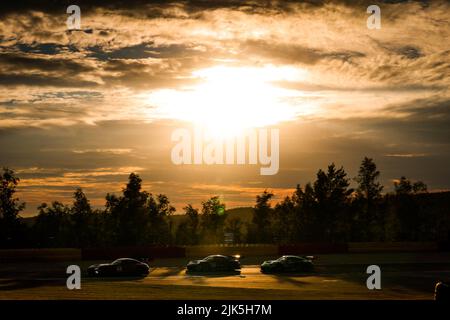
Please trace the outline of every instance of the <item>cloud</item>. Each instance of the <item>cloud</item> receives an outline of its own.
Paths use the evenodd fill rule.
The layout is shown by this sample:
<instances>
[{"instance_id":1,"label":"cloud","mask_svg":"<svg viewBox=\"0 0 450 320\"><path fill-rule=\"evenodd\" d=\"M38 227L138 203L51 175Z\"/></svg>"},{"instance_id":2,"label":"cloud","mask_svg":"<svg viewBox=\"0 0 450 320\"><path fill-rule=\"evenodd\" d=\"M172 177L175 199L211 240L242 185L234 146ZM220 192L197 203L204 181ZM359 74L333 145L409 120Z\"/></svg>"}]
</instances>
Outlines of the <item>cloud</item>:
<instances>
[{"instance_id":1,"label":"cloud","mask_svg":"<svg viewBox=\"0 0 450 320\"><path fill-rule=\"evenodd\" d=\"M61 72L67 76L75 75L76 73L89 72L94 70L93 66L72 61L68 59L54 58L42 58L37 56L13 54L9 53L0 54L0 65L4 68L4 72L10 72L17 70L24 69L28 71L33 71L35 70L47 72Z\"/></svg>"},{"instance_id":2,"label":"cloud","mask_svg":"<svg viewBox=\"0 0 450 320\"><path fill-rule=\"evenodd\" d=\"M395 157L404 158L408 158L423 157L427 155L423 153L419 154L413 154L409 153L411 154L386 154L387 157Z\"/></svg>"},{"instance_id":3,"label":"cloud","mask_svg":"<svg viewBox=\"0 0 450 320\"><path fill-rule=\"evenodd\" d=\"M132 152L132 149L126 148L120 148L104 149L100 148L98 149L86 149L82 150L76 149L72 151L73 153L77 154L96 153L110 153L115 155L119 155L128 154Z\"/></svg>"}]
</instances>

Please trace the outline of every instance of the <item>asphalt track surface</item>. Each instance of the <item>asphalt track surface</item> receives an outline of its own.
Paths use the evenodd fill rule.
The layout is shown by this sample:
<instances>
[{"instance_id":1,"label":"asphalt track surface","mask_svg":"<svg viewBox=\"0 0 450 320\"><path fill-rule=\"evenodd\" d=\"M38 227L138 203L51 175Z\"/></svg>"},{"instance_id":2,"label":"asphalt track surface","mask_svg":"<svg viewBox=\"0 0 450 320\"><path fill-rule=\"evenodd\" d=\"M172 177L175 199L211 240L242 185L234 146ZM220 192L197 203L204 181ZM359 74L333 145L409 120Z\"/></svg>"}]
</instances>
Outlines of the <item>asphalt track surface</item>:
<instances>
[{"instance_id":1,"label":"asphalt track surface","mask_svg":"<svg viewBox=\"0 0 450 320\"><path fill-rule=\"evenodd\" d=\"M316 263L316 271L310 274L292 274L270 275L260 273L258 263L268 257L258 257L243 259L243 267L240 272L228 273L187 274L184 266L188 259L177 259L157 260L150 263L152 267L149 276L141 278L89 278L83 273L80 290L67 290L65 268L70 264L77 264L76 262L58 263L0 263L0 299L237 299L262 299L266 300L287 299L388 299L392 300L403 299L433 299L433 290L437 280L450 280L450 255L446 253L410 254L372 254L326 255L320 256ZM368 290L366 284L367 276L366 267L375 263L381 267L381 290ZM84 271L92 262L82 262L80 266Z\"/></svg>"}]
</instances>

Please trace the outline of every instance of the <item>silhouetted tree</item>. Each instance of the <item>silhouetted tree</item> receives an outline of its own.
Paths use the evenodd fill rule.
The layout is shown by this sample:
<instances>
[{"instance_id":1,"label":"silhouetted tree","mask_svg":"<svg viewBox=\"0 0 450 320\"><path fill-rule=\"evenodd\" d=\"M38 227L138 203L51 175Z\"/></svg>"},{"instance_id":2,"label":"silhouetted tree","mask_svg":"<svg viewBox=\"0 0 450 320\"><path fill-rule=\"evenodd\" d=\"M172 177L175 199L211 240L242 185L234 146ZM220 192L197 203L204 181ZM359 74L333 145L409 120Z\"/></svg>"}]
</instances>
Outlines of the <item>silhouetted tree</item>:
<instances>
[{"instance_id":1,"label":"silhouetted tree","mask_svg":"<svg viewBox=\"0 0 450 320\"><path fill-rule=\"evenodd\" d=\"M256 196L256 204L254 208L253 217L252 222L255 227L249 230L250 236L255 242L264 243L269 243L273 241L273 232L271 224L271 217L273 210L271 207L270 201L274 195L274 194L265 190L262 194Z\"/></svg>"},{"instance_id":2,"label":"silhouetted tree","mask_svg":"<svg viewBox=\"0 0 450 320\"><path fill-rule=\"evenodd\" d=\"M362 162L358 172L358 176L354 179L358 182L358 188L356 189L358 197L365 199L368 203L372 203L380 198L383 187L377 180L379 179L380 173L377 169L376 165L373 160L373 159L365 157Z\"/></svg>"},{"instance_id":3,"label":"silhouetted tree","mask_svg":"<svg viewBox=\"0 0 450 320\"><path fill-rule=\"evenodd\" d=\"M147 243L154 244L168 244L172 241L171 236L171 229L170 216L175 212L175 208L169 204L170 202L167 196L161 194L154 198L151 194L148 201L148 222Z\"/></svg>"},{"instance_id":4,"label":"silhouetted tree","mask_svg":"<svg viewBox=\"0 0 450 320\"><path fill-rule=\"evenodd\" d=\"M349 234L348 229L350 223L349 218L348 206L347 205L349 196L354 190L348 189L349 185L349 180L346 173L343 168L337 169L334 163L328 166L327 172L319 170L317 174L317 178L314 184L314 192L317 203L317 219L321 222L323 233L321 239L324 241L346 241L345 236Z\"/></svg>"},{"instance_id":5,"label":"silhouetted tree","mask_svg":"<svg viewBox=\"0 0 450 320\"><path fill-rule=\"evenodd\" d=\"M227 218L225 228L225 232L232 233L233 235L233 239L234 243L241 243L243 239L242 234L242 228L243 224L241 219L238 217L232 217L228 219Z\"/></svg>"},{"instance_id":6,"label":"silhouetted tree","mask_svg":"<svg viewBox=\"0 0 450 320\"><path fill-rule=\"evenodd\" d=\"M90 245L93 243L95 231L94 228L94 221L93 212L91 207L89 201L84 193L81 188L77 188L74 194L74 200L73 205L70 209L71 218L73 226L72 230L73 232L73 242L76 247L85 247Z\"/></svg>"},{"instance_id":7,"label":"silhouetted tree","mask_svg":"<svg viewBox=\"0 0 450 320\"><path fill-rule=\"evenodd\" d=\"M414 182L412 187L413 193L417 194L418 193L426 193L427 191L427 186L424 182L420 181L415 181L417 182Z\"/></svg>"},{"instance_id":8,"label":"silhouetted tree","mask_svg":"<svg viewBox=\"0 0 450 320\"><path fill-rule=\"evenodd\" d=\"M320 221L318 221L316 212L315 211L317 207L317 203L313 188L311 183L307 183L303 190L300 185L297 185L296 189L292 196L292 201L294 204L295 241L311 241L316 239L315 235L317 235L322 227Z\"/></svg>"},{"instance_id":9,"label":"silhouetted tree","mask_svg":"<svg viewBox=\"0 0 450 320\"><path fill-rule=\"evenodd\" d=\"M355 219L352 230L353 240L362 240L364 241L375 240L375 235L381 236L384 228L384 220L382 216L377 208L380 199L383 186L377 181L381 173L378 171L373 159L365 157L362 162L355 180L358 184L356 191L356 200L354 204L354 215Z\"/></svg>"},{"instance_id":10,"label":"silhouetted tree","mask_svg":"<svg viewBox=\"0 0 450 320\"><path fill-rule=\"evenodd\" d=\"M13 246L19 246L23 244L25 227L21 222L19 214L25 207L25 203L19 203L19 199L14 197L16 192L16 188L20 180L16 175L14 171L8 168L3 168L3 172L0 176L0 246L12 247Z\"/></svg>"},{"instance_id":11,"label":"silhouetted tree","mask_svg":"<svg viewBox=\"0 0 450 320\"><path fill-rule=\"evenodd\" d=\"M73 227L70 220L70 208L57 201L53 201L50 207L45 203L44 203L38 207L39 213L34 224L32 229L34 245L41 247L70 247L74 245L73 238Z\"/></svg>"},{"instance_id":12,"label":"silhouetted tree","mask_svg":"<svg viewBox=\"0 0 450 320\"><path fill-rule=\"evenodd\" d=\"M142 190L142 181L137 174L131 173L121 196L107 194L105 210L94 210L81 189L75 190L73 203L70 207L56 201L49 206L44 203L40 207L34 224L29 230L18 215L24 206L14 197L19 180L13 171L5 168L0 176L0 247L17 247L26 245L25 239L29 238L29 245L37 247L73 247L155 244L162 245L173 243L188 245L203 243L222 243L224 232L233 232L235 242L242 242L245 234L247 242L277 243L344 241L448 241L450 234L450 215L448 209L450 202L450 193L427 193L427 186L421 181L412 182L404 176L394 183L395 193L382 195L382 186L378 181L380 174L373 160L366 157L362 161L356 180L359 184L355 192L349 188L349 180L343 168L336 168L333 162L325 171L319 170L314 184L308 183L302 188L298 185L293 193L272 207L271 202L274 195L266 190L256 197L251 223L246 224L247 233L243 233L243 223L240 217L227 217L225 206L217 196L203 202L200 216L199 210L189 205L184 208L185 215L176 230L172 233L172 216L175 211L167 196L160 194L155 196Z\"/></svg>"},{"instance_id":13,"label":"silhouetted tree","mask_svg":"<svg viewBox=\"0 0 450 320\"><path fill-rule=\"evenodd\" d=\"M187 221L182 221L178 226L176 230L175 237L175 243L179 245L189 245L193 244L191 242L192 240L190 232Z\"/></svg>"},{"instance_id":14,"label":"silhouetted tree","mask_svg":"<svg viewBox=\"0 0 450 320\"><path fill-rule=\"evenodd\" d=\"M395 181L394 182L394 189L397 195L398 194L408 194L415 193L413 194L422 193L426 193L427 191L427 185L423 182L419 180L414 182L412 182L404 176L402 176L399 180Z\"/></svg>"},{"instance_id":15,"label":"silhouetted tree","mask_svg":"<svg viewBox=\"0 0 450 320\"><path fill-rule=\"evenodd\" d=\"M297 209L296 204L291 198L292 197L286 196L284 200L279 203L275 204L272 226L272 232L277 243L292 243L296 241L296 229L299 222L296 218Z\"/></svg>"},{"instance_id":16,"label":"silhouetted tree","mask_svg":"<svg viewBox=\"0 0 450 320\"><path fill-rule=\"evenodd\" d=\"M398 181L394 181L395 197L393 197L393 205L390 206L395 209L391 211L391 215L390 219L396 228L390 228L397 232L396 237L402 240L415 241L419 240L421 232L421 226L423 218L421 218L421 210L418 204L416 195L420 193L427 193L427 186L421 181L412 182L403 175ZM392 217L392 213L394 213L395 217Z\"/></svg>"},{"instance_id":17,"label":"silhouetted tree","mask_svg":"<svg viewBox=\"0 0 450 320\"><path fill-rule=\"evenodd\" d=\"M189 244L194 245L199 243L199 210L195 208L190 204L183 208L185 212L185 214L187 218L186 226L188 231L187 236L188 234L188 242L185 244Z\"/></svg>"},{"instance_id":18,"label":"silhouetted tree","mask_svg":"<svg viewBox=\"0 0 450 320\"><path fill-rule=\"evenodd\" d=\"M201 229L202 227L202 238L203 242L208 243L221 243L223 239L223 231L225 219L226 219L225 206L220 200L218 196L214 196L206 201L202 202Z\"/></svg>"},{"instance_id":19,"label":"silhouetted tree","mask_svg":"<svg viewBox=\"0 0 450 320\"><path fill-rule=\"evenodd\" d=\"M117 244L124 245L136 245L145 242L149 216L148 211L147 202L150 195L146 192L141 190L141 179L136 173L131 173L126 188L123 189L123 196L119 197L108 194L106 198L107 202L106 206L108 214L109 226L113 228L111 235Z\"/></svg>"},{"instance_id":20,"label":"silhouetted tree","mask_svg":"<svg viewBox=\"0 0 450 320\"><path fill-rule=\"evenodd\" d=\"M410 194L412 191L412 185L411 181L404 176L402 176L399 180L394 182L394 187L396 194Z\"/></svg>"}]
</instances>

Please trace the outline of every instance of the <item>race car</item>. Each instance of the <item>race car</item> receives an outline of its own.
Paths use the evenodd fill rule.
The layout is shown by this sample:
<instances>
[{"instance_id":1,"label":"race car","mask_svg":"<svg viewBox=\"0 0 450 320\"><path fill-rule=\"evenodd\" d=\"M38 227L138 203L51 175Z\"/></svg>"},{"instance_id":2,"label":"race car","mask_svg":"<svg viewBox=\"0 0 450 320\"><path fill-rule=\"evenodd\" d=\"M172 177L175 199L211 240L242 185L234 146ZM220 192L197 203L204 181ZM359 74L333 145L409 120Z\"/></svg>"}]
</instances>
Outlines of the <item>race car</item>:
<instances>
[{"instance_id":1,"label":"race car","mask_svg":"<svg viewBox=\"0 0 450 320\"><path fill-rule=\"evenodd\" d=\"M260 268L262 273L268 273L297 272L310 272L314 270L313 261L314 257L308 256L303 256L285 255L275 260L271 260L265 261L261 264Z\"/></svg>"},{"instance_id":2,"label":"race car","mask_svg":"<svg viewBox=\"0 0 450 320\"><path fill-rule=\"evenodd\" d=\"M450 282L445 282L439 281L435 286L435 290L434 299L437 301L449 302L450 300Z\"/></svg>"},{"instance_id":3,"label":"race car","mask_svg":"<svg viewBox=\"0 0 450 320\"><path fill-rule=\"evenodd\" d=\"M92 265L88 267L88 275L91 276L145 276L149 274L150 269L148 264L142 262L135 259L127 258L121 258L116 260L111 263L102 264L98 264Z\"/></svg>"},{"instance_id":4,"label":"race car","mask_svg":"<svg viewBox=\"0 0 450 320\"><path fill-rule=\"evenodd\" d=\"M229 271L234 271L241 268L238 256L211 255L203 259L199 260L190 261L187 265L187 272L206 272Z\"/></svg>"}]
</instances>

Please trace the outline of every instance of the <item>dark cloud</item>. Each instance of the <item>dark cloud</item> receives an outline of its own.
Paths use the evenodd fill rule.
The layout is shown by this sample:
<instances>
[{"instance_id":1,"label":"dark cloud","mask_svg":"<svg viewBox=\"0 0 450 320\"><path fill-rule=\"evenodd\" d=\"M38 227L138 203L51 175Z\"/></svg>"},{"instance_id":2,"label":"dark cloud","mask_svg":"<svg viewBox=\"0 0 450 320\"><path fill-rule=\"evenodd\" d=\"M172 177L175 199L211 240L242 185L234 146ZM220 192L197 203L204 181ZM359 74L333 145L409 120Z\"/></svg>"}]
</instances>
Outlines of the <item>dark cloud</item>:
<instances>
[{"instance_id":1,"label":"dark cloud","mask_svg":"<svg viewBox=\"0 0 450 320\"><path fill-rule=\"evenodd\" d=\"M19 51L25 53L33 53L47 55L53 55L68 51L71 52L79 52L75 45L62 45L54 43L36 43L30 44L20 43L16 45L16 46ZM11 51L12 48L2 47L2 49Z\"/></svg>"},{"instance_id":2,"label":"dark cloud","mask_svg":"<svg viewBox=\"0 0 450 320\"><path fill-rule=\"evenodd\" d=\"M369 0L339 0L335 1L323 0L286 0L282 1L276 0L261 0L259 1L251 0L147 0L78 0L76 4L88 12L92 11L99 8L104 8L110 10L122 10L127 11L131 14L138 14L146 11L141 8L150 8L154 9L145 15L162 17L163 9L169 7L181 7L191 13L197 13L207 10L213 10L222 8L240 10L247 12L266 12L271 10L279 12L291 12L293 6L298 5L317 7L332 4L354 7L368 6L375 3ZM56 3L52 0L41 0L38 4L32 0L25 0L23 1L3 1L0 6L2 14L7 14L19 12L26 10L39 10L53 14L63 12L70 5L75 4L71 0L63 0ZM381 0L377 4L394 4L410 2L415 2L419 4L424 8L428 7L431 1L427 0Z\"/></svg>"},{"instance_id":3,"label":"dark cloud","mask_svg":"<svg viewBox=\"0 0 450 320\"><path fill-rule=\"evenodd\" d=\"M430 120L436 122L450 122L450 99L448 99L437 97L433 98L425 99L419 99L405 105L405 104L399 106L387 107L385 108L395 111L401 112L407 114L407 118L416 120L425 121ZM450 124L449 126L448 126L450 131ZM449 136L449 142L450 140L450 134Z\"/></svg>"},{"instance_id":4,"label":"dark cloud","mask_svg":"<svg viewBox=\"0 0 450 320\"><path fill-rule=\"evenodd\" d=\"M113 50L106 50L100 46L96 46L85 48L88 52L87 56L102 60L117 59L135 59L158 58L164 58L187 57L191 56L194 54L203 54L203 52L193 49L190 46L182 44L175 44L158 46L151 42L145 42L140 44L120 48Z\"/></svg>"},{"instance_id":5,"label":"dark cloud","mask_svg":"<svg viewBox=\"0 0 450 320\"><path fill-rule=\"evenodd\" d=\"M389 84L380 86L361 86L357 87L341 86L339 84L333 85L324 85L305 82L283 81L274 81L273 84L283 88L291 89L295 90L316 92L325 91L355 92L359 92L374 93L376 92L388 94L396 93L409 92L414 92L425 91L423 92L445 90L446 86L422 84L400 85L393 86Z\"/></svg>"},{"instance_id":6,"label":"dark cloud","mask_svg":"<svg viewBox=\"0 0 450 320\"><path fill-rule=\"evenodd\" d=\"M101 92L91 91L70 91L66 92L62 91L57 91L55 92L45 92L36 96L36 99L32 100L33 102L36 101L40 101L45 102L46 99L50 99L57 98L62 100L67 99L71 99L73 98L87 100L95 98L101 98L104 96Z\"/></svg>"},{"instance_id":7,"label":"dark cloud","mask_svg":"<svg viewBox=\"0 0 450 320\"><path fill-rule=\"evenodd\" d=\"M354 59L366 57L366 54L361 52L351 51L342 51L340 52L336 52L322 53L322 57L327 59L336 60L343 62L353 62Z\"/></svg>"},{"instance_id":8,"label":"dark cloud","mask_svg":"<svg viewBox=\"0 0 450 320\"><path fill-rule=\"evenodd\" d=\"M16 72L20 70L24 71L37 70L48 72L60 72L67 75L76 74L93 71L95 68L84 63L80 63L69 59L57 58L43 58L35 56L28 56L20 54L9 53L0 54L0 66L7 68L7 71Z\"/></svg>"},{"instance_id":9,"label":"dark cloud","mask_svg":"<svg viewBox=\"0 0 450 320\"><path fill-rule=\"evenodd\" d=\"M49 76L32 74L27 75L23 74L2 74L0 77L0 86L26 86L49 87L56 87L79 88L94 87L98 86L98 83L91 81L83 80L72 78L66 78Z\"/></svg>"},{"instance_id":10,"label":"dark cloud","mask_svg":"<svg viewBox=\"0 0 450 320\"><path fill-rule=\"evenodd\" d=\"M315 49L296 45L284 44L278 44L263 40L250 40L241 45L242 55L245 56L251 55L252 56L259 56L277 60L282 63L293 63L314 64L322 58L321 52Z\"/></svg>"},{"instance_id":11,"label":"dark cloud","mask_svg":"<svg viewBox=\"0 0 450 320\"><path fill-rule=\"evenodd\" d=\"M424 56L421 49L417 47L410 45L399 46L399 45L395 43L383 42L378 40L372 39L373 42L377 44L380 48L389 52L393 54L396 54L404 57L408 59L416 59L420 58Z\"/></svg>"},{"instance_id":12,"label":"dark cloud","mask_svg":"<svg viewBox=\"0 0 450 320\"><path fill-rule=\"evenodd\" d=\"M410 46L405 46L400 48L399 47L398 53L404 56L409 59L416 59L424 56L421 52L421 50L417 48Z\"/></svg>"},{"instance_id":13,"label":"dark cloud","mask_svg":"<svg viewBox=\"0 0 450 320\"><path fill-rule=\"evenodd\" d=\"M332 60L336 60L344 62L351 62L355 59L367 56L363 52L349 51L336 51L328 52L322 49L319 49L286 43L277 43L264 40L249 40L241 45L241 56L258 56L266 58L270 60L276 60L280 63L313 65L325 59Z\"/></svg>"},{"instance_id":14,"label":"dark cloud","mask_svg":"<svg viewBox=\"0 0 450 320\"><path fill-rule=\"evenodd\" d=\"M239 9L252 12L272 10L285 11L289 11L291 5L299 2L294 0L281 1L261 0L263 1L245 0L220 0L216 1L204 0L125 0L117 0L113 1L105 0L80 0L76 3L86 12L90 12L96 9L101 8L112 10L121 10L131 15L144 15L147 17L171 17L164 14L164 9L170 7L176 6L181 7L191 14L201 12L205 10L212 10L221 8L234 9ZM68 6L73 4L73 1L65 0L59 1L57 6L54 1L50 0L39 1L39 6L34 0L26 0L19 2L1 2L0 11L3 15L8 14L26 11L37 10L53 14L64 12ZM322 5L328 1L310 0L308 1L303 1L303 3L315 5L315 6ZM142 8L150 9L152 10L142 10Z\"/></svg>"},{"instance_id":15,"label":"dark cloud","mask_svg":"<svg viewBox=\"0 0 450 320\"><path fill-rule=\"evenodd\" d=\"M450 100L441 98L437 96L426 99L419 99L405 103L388 106L379 112L382 114L388 112L392 114L398 113L398 116L380 116L367 119L357 118L346 121L347 124L358 126L359 130L368 129L372 130L371 135L383 137L388 137L392 142L396 142L400 145L409 146L429 146L433 148L432 154L448 154L450 150ZM414 153L428 153L428 150L418 149Z\"/></svg>"}]
</instances>

